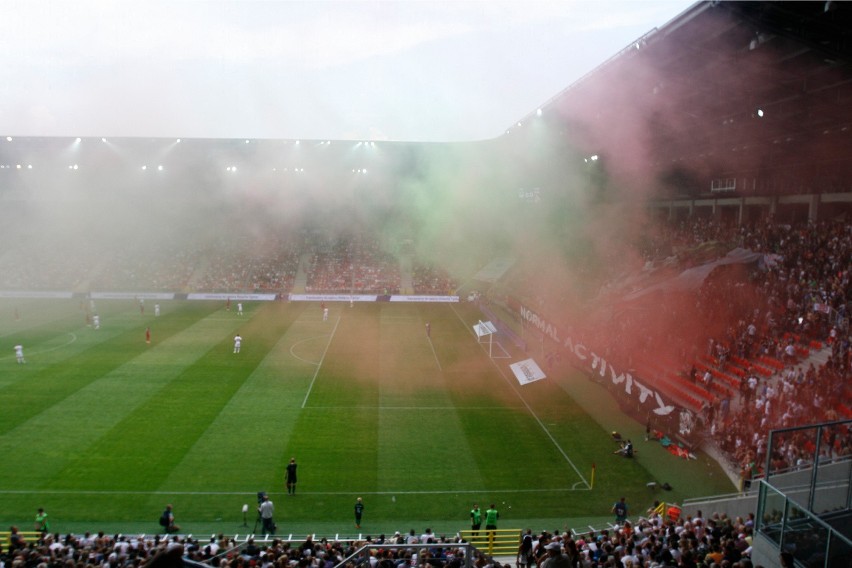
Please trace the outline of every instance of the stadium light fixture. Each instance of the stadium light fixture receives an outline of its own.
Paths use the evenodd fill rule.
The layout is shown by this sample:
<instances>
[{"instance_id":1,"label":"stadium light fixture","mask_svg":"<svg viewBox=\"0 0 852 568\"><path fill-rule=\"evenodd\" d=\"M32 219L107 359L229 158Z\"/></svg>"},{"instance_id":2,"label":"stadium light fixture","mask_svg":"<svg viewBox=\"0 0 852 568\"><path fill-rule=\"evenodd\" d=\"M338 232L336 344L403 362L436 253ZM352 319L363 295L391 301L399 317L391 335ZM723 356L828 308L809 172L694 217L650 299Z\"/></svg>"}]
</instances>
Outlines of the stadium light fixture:
<instances>
[{"instance_id":1,"label":"stadium light fixture","mask_svg":"<svg viewBox=\"0 0 852 568\"><path fill-rule=\"evenodd\" d=\"M142 167L141 165L141 169L144 171L147 170L147 165L143 165Z\"/></svg>"},{"instance_id":2,"label":"stadium light fixture","mask_svg":"<svg viewBox=\"0 0 852 568\"><path fill-rule=\"evenodd\" d=\"M542 117L542 109L540 108L538 108L536 112L536 115L540 117L541 115Z\"/></svg>"},{"instance_id":3,"label":"stadium light fixture","mask_svg":"<svg viewBox=\"0 0 852 568\"><path fill-rule=\"evenodd\" d=\"M105 143L107 142L107 139L104 137L103 138L102 136L101 141Z\"/></svg>"},{"instance_id":4,"label":"stadium light fixture","mask_svg":"<svg viewBox=\"0 0 852 568\"><path fill-rule=\"evenodd\" d=\"M163 169L164 169L162 165L158 165L158 171L163 171Z\"/></svg>"},{"instance_id":5,"label":"stadium light fixture","mask_svg":"<svg viewBox=\"0 0 852 568\"><path fill-rule=\"evenodd\" d=\"M21 164L17 164L16 167L16 169L20 170L22 168Z\"/></svg>"},{"instance_id":6,"label":"stadium light fixture","mask_svg":"<svg viewBox=\"0 0 852 568\"><path fill-rule=\"evenodd\" d=\"M249 144L250 142L250 140L246 139L245 142L245 144Z\"/></svg>"},{"instance_id":7,"label":"stadium light fixture","mask_svg":"<svg viewBox=\"0 0 852 568\"><path fill-rule=\"evenodd\" d=\"M75 140L75 143L79 144L80 142L81 144L82 139L79 137L78 136Z\"/></svg>"},{"instance_id":8,"label":"stadium light fixture","mask_svg":"<svg viewBox=\"0 0 852 568\"><path fill-rule=\"evenodd\" d=\"M179 139L176 139L176 143L179 143L177 144L181 143L181 138L177 138Z\"/></svg>"},{"instance_id":9,"label":"stadium light fixture","mask_svg":"<svg viewBox=\"0 0 852 568\"><path fill-rule=\"evenodd\" d=\"M10 136L7 136L6 139L9 143L10 142L14 139Z\"/></svg>"},{"instance_id":10,"label":"stadium light fixture","mask_svg":"<svg viewBox=\"0 0 852 568\"><path fill-rule=\"evenodd\" d=\"M764 112L763 109L759 108L758 108L756 112L757 116L761 118L764 116Z\"/></svg>"}]
</instances>

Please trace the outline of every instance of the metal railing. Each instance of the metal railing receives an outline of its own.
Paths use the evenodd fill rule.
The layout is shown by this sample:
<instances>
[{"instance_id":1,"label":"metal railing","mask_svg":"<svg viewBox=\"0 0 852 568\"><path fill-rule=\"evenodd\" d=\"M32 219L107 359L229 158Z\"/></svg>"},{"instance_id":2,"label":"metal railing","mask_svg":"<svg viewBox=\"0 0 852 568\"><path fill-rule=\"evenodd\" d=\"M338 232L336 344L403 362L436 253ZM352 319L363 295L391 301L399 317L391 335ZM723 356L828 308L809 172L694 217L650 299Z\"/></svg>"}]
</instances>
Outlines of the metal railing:
<instances>
[{"instance_id":1,"label":"metal railing","mask_svg":"<svg viewBox=\"0 0 852 568\"><path fill-rule=\"evenodd\" d=\"M852 556L852 541L840 533L822 519L765 481L760 480L757 514L757 531L771 542L779 552L789 552L800 565L811 567L840 568L848 568L849 560ZM847 515L849 511L841 510ZM831 513L822 515L828 517Z\"/></svg>"},{"instance_id":2,"label":"metal railing","mask_svg":"<svg viewBox=\"0 0 852 568\"><path fill-rule=\"evenodd\" d=\"M342 559L334 568L338 568L346 565L363 566L369 566L371 557L380 551L397 550L411 551L418 556L418 561L414 564L419 566L430 564L434 561L439 563L446 562L446 552L450 551L453 555L457 551L461 551L462 565L466 568L471 568L476 549L471 543L442 543L420 544L377 544L371 543L361 547L352 554ZM428 552L424 555L419 552L424 550Z\"/></svg>"}]
</instances>

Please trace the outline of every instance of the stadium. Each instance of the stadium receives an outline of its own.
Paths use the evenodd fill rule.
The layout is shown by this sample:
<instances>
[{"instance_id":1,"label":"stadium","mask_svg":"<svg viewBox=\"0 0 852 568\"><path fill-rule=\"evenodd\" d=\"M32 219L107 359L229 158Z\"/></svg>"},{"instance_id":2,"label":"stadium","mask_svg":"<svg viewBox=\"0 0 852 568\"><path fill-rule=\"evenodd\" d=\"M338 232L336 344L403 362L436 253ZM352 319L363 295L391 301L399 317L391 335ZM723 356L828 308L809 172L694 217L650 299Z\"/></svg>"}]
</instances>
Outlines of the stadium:
<instances>
[{"instance_id":1,"label":"stadium","mask_svg":"<svg viewBox=\"0 0 852 568\"><path fill-rule=\"evenodd\" d=\"M9 136L0 141L0 405L0 523L10 528L0 541L7 565L146 566L180 538L186 562L221 566L254 565L333 566L344 563L462 565L461 540L474 542L479 564L516 563L521 531L532 529L538 565L556 548L575 566L753 565L849 566L852 498L849 299L852 195L852 84L849 4L834 2L712 2L699 2L629 45L491 139L448 143L363 140ZM501 549L470 526L473 506L496 511ZM259 510L265 496L276 505L271 532ZM175 513L174 528L157 524L165 506ZM293 459L299 465L298 483L284 483ZM49 514L50 528L32 523L40 507ZM350 559L364 542L385 548ZM623 498L629 522L615 512ZM411 544L437 545L413 554Z\"/></svg>"}]
</instances>

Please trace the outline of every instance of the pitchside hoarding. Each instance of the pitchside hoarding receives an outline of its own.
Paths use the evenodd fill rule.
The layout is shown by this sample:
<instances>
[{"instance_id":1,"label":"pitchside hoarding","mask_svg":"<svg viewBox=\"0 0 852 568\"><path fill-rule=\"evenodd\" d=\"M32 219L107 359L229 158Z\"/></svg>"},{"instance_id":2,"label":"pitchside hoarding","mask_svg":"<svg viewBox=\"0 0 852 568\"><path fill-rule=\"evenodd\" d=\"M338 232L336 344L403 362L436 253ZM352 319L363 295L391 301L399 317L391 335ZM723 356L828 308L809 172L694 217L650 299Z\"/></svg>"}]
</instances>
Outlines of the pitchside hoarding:
<instances>
[{"instance_id":1,"label":"pitchside hoarding","mask_svg":"<svg viewBox=\"0 0 852 568\"><path fill-rule=\"evenodd\" d=\"M638 402L641 407L659 416L667 416L675 412L675 406L666 400L663 394L648 386L628 372L619 370L617 366L600 355L587 345L572 338L563 328L548 320L519 302L510 300L509 306L517 311L525 325L533 327L571 356L571 363L600 382L610 381L618 394L632 401Z\"/></svg>"}]
</instances>

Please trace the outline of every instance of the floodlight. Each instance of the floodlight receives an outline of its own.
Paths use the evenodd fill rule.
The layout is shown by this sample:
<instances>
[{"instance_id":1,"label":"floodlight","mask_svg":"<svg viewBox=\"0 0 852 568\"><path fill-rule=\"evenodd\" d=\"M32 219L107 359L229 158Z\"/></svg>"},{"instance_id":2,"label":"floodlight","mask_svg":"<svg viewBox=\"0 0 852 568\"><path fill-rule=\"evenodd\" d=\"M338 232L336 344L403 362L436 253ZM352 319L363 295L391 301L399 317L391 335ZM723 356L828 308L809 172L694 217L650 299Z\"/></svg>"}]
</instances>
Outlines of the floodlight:
<instances>
[{"instance_id":1,"label":"floodlight","mask_svg":"<svg viewBox=\"0 0 852 568\"><path fill-rule=\"evenodd\" d=\"M16 169L21 169L22 166L19 164L17 164L16 167Z\"/></svg>"},{"instance_id":2,"label":"floodlight","mask_svg":"<svg viewBox=\"0 0 852 568\"><path fill-rule=\"evenodd\" d=\"M107 139L104 137L103 138L102 136L101 141L105 143L107 142Z\"/></svg>"},{"instance_id":3,"label":"floodlight","mask_svg":"<svg viewBox=\"0 0 852 568\"><path fill-rule=\"evenodd\" d=\"M245 142L245 144L249 144L250 142L250 140L246 139Z\"/></svg>"},{"instance_id":4,"label":"floodlight","mask_svg":"<svg viewBox=\"0 0 852 568\"><path fill-rule=\"evenodd\" d=\"M297 145L301 144L300 143L300 140L296 140L295 143Z\"/></svg>"},{"instance_id":5,"label":"floodlight","mask_svg":"<svg viewBox=\"0 0 852 568\"><path fill-rule=\"evenodd\" d=\"M27 167L27 169L32 169L32 165L30 164L28 164Z\"/></svg>"},{"instance_id":6,"label":"floodlight","mask_svg":"<svg viewBox=\"0 0 852 568\"><path fill-rule=\"evenodd\" d=\"M143 165L142 167L141 165L141 169L144 171L147 170L147 165Z\"/></svg>"},{"instance_id":7,"label":"floodlight","mask_svg":"<svg viewBox=\"0 0 852 568\"><path fill-rule=\"evenodd\" d=\"M7 136L6 139L6 140L10 142L14 139L10 136Z\"/></svg>"},{"instance_id":8,"label":"floodlight","mask_svg":"<svg viewBox=\"0 0 852 568\"><path fill-rule=\"evenodd\" d=\"M764 112L762 109L758 108L757 111L757 115L758 117L762 117L764 116Z\"/></svg>"},{"instance_id":9,"label":"floodlight","mask_svg":"<svg viewBox=\"0 0 852 568\"><path fill-rule=\"evenodd\" d=\"M77 137L75 141L77 143L79 143L83 140L79 137Z\"/></svg>"},{"instance_id":10,"label":"floodlight","mask_svg":"<svg viewBox=\"0 0 852 568\"><path fill-rule=\"evenodd\" d=\"M538 108L536 112L537 117L542 115L542 109L540 108Z\"/></svg>"},{"instance_id":11,"label":"floodlight","mask_svg":"<svg viewBox=\"0 0 852 568\"><path fill-rule=\"evenodd\" d=\"M162 165L158 165L158 171L163 171L163 167Z\"/></svg>"},{"instance_id":12,"label":"floodlight","mask_svg":"<svg viewBox=\"0 0 852 568\"><path fill-rule=\"evenodd\" d=\"M179 137L176 141L176 143L181 143L181 139Z\"/></svg>"}]
</instances>

